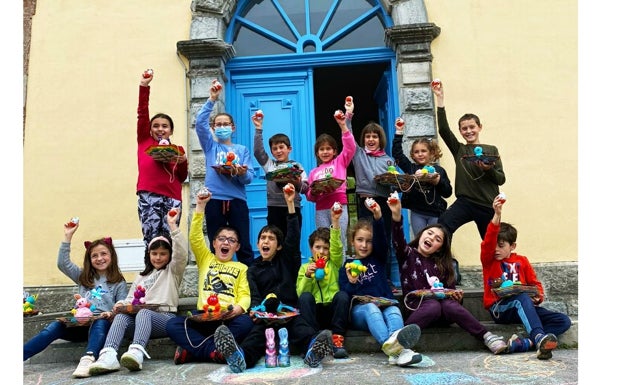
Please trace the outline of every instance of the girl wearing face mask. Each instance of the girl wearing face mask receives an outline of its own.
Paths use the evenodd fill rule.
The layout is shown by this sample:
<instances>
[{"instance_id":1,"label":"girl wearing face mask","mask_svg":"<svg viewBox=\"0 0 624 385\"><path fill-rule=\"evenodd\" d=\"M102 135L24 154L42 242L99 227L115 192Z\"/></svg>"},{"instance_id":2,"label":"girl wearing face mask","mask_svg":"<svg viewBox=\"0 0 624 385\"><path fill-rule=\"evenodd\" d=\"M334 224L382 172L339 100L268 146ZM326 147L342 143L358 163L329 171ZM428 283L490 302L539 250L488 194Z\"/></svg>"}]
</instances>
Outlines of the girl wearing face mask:
<instances>
[{"instance_id":1,"label":"girl wearing face mask","mask_svg":"<svg viewBox=\"0 0 624 385\"><path fill-rule=\"evenodd\" d=\"M205 156L206 175L204 184L212 194L210 201L206 204L205 212L207 235L209 239L213 239L217 230L222 227L230 226L236 229L240 236L240 248L236 254L236 259L249 266L254 259L249 237L249 212L245 186L253 180L254 174L253 167L248 167L252 163L250 150L243 145L232 143L232 136L236 129L232 116L224 112L217 113L211 123L210 118L216 102L222 90L222 85L215 79L211 85L210 96L197 115L195 127L199 141ZM211 243L211 251L215 252Z\"/></svg>"}]
</instances>

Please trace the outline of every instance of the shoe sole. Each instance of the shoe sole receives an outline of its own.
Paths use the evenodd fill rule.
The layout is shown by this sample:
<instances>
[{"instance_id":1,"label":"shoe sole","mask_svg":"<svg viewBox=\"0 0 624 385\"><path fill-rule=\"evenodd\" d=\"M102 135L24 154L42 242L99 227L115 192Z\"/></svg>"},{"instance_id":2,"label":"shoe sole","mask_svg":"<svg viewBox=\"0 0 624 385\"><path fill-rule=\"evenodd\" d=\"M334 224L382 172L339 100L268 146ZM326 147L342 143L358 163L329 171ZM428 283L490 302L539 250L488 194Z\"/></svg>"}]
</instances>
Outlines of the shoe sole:
<instances>
[{"instance_id":1,"label":"shoe sole","mask_svg":"<svg viewBox=\"0 0 624 385\"><path fill-rule=\"evenodd\" d=\"M307 353L304 359L304 363L313 368L318 367L324 357L332 353L331 340L331 334L328 330L324 330L317 335L314 341L309 349L313 353L314 359L312 359L311 354Z\"/></svg>"},{"instance_id":2,"label":"shoe sole","mask_svg":"<svg viewBox=\"0 0 624 385\"><path fill-rule=\"evenodd\" d=\"M398 356L403 349L411 349L418 342L421 335L421 331L418 325L414 324L411 324L404 327L397 333L396 337L392 337L382 345L382 350L386 355L391 356Z\"/></svg>"},{"instance_id":3,"label":"shoe sole","mask_svg":"<svg viewBox=\"0 0 624 385\"><path fill-rule=\"evenodd\" d=\"M414 364L416 364L422 361L422 355L418 353L415 353L409 361L404 363L399 362L399 360L397 360L396 365L402 367L408 366Z\"/></svg>"},{"instance_id":4,"label":"shoe sole","mask_svg":"<svg viewBox=\"0 0 624 385\"><path fill-rule=\"evenodd\" d=\"M121 359L121 366L125 367L126 368L130 371L138 371L142 370L142 364L138 363L134 358L135 357L127 356L122 356Z\"/></svg>"},{"instance_id":5,"label":"shoe sole","mask_svg":"<svg viewBox=\"0 0 624 385\"><path fill-rule=\"evenodd\" d=\"M541 360L546 360L552 358L552 350L556 349L558 342L554 335L549 334L542 338L544 339L540 343L537 354L537 358Z\"/></svg>"},{"instance_id":6,"label":"shoe sole","mask_svg":"<svg viewBox=\"0 0 624 385\"><path fill-rule=\"evenodd\" d=\"M237 345L233 335L225 325L221 325L216 330L214 334L214 339L216 350L222 354L226 361L230 369L234 373L241 373L246 369L246 365L243 353Z\"/></svg>"},{"instance_id":7,"label":"shoe sole","mask_svg":"<svg viewBox=\"0 0 624 385\"><path fill-rule=\"evenodd\" d=\"M111 368L91 367L90 367L89 371L89 375L91 376L103 374L120 370L120 367L111 369Z\"/></svg>"}]
</instances>

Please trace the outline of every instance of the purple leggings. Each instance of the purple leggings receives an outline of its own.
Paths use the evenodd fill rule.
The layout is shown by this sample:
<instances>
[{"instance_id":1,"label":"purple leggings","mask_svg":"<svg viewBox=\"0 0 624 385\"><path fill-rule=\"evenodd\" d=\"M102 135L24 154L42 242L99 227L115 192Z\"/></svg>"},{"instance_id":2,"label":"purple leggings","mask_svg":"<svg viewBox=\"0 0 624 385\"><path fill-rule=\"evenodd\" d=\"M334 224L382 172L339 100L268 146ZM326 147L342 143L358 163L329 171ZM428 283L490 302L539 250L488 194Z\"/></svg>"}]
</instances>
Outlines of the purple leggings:
<instances>
[{"instance_id":1,"label":"purple leggings","mask_svg":"<svg viewBox=\"0 0 624 385\"><path fill-rule=\"evenodd\" d=\"M422 329L434 324L442 326L446 326L455 323L470 334L477 338L482 339L487 330L471 313L458 302L452 299L444 299L440 300L436 299L424 299L420 304L416 311L411 311L404 324L416 324Z\"/></svg>"}]
</instances>

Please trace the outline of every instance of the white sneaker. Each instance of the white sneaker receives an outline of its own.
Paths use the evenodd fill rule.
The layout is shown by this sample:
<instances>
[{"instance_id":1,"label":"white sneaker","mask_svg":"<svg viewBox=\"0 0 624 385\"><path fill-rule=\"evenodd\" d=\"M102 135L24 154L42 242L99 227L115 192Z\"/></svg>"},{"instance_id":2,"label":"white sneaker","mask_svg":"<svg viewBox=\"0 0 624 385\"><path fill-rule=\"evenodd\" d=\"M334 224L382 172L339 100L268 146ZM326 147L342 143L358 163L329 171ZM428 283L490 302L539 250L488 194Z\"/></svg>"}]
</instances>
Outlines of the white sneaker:
<instances>
[{"instance_id":1,"label":"white sneaker","mask_svg":"<svg viewBox=\"0 0 624 385\"><path fill-rule=\"evenodd\" d=\"M125 367L131 371L137 371L142 370L143 357L144 355L148 358L151 358L147 353L144 348L144 347L139 344L130 344L128 351L121 356L121 365Z\"/></svg>"},{"instance_id":2,"label":"white sneaker","mask_svg":"<svg viewBox=\"0 0 624 385\"><path fill-rule=\"evenodd\" d=\"M403 349L397 359L396 364L402 367L407 366L418 363L422 361L422 354L417 353L410 349Z\"/></svg>"},{"instance_id":3,"label":"white sneaker","mask_svg":"<svg viewBox=\"0 0 624 385\"><path fill-rule=\"evenodd\" d=\"M89 370L90 365L95 362L95 358L91 355L84 355L83 358L82 356L78 365L72 375L73 377L78 378L83 378L90 377Z\"/></svg>"},{"instance_id":4,"label":"white sneaker","mask_svg":"<svg viewBox=\"0 0 624 385\"><path fill-rule=\"evenodd\" d=\"M89 367L89 375L97 375L119 370L120 366L119 362L117 359L117 351L110 347L108 347L101 350L99 356L98 360L93 363Z\"/></svg>"},{"instance_id":5,"label":"white sneaker","mask_svg":"<svg viewBox=\"0 0 624 385\"><path fill-rule=\"evenodd\" d=\"M388 365L395 365L397 364L398 356L388 356Z\"/></svg>"},{"instance_id":6,"label":"white sneaker","mask_svg":"<svg viewBox=\"0 0 624 385\"><path fill-rule=\"evenodd\" d=\"M382 351L389 356L399 356L403 349L410 349L417 343L421 335L421 331L418 325L414 324L410 324L394 332L382 345Z\"/></svg>"}]
</instances>

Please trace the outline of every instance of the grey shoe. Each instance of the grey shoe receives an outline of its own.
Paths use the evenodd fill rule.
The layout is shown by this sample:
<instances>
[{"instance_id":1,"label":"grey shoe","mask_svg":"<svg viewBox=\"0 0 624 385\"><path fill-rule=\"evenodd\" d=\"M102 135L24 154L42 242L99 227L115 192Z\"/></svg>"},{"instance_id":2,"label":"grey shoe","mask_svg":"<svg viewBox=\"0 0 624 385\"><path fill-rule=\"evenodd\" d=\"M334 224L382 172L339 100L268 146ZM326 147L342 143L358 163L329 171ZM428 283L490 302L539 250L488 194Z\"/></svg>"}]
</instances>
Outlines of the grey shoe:
<instances>
[{"instance_id":1,"label":"grey shoe","mask_svg":"<svg viewBox=\"0 0 624 385\"><path fill-rule=\"evenodd\" d=\"M332 354L332 333L328 330L324 330L315 336L311 341L304 359L304 363L313 368L318 367L325 356Z\"/></svg>"},{"instance_id":2,"label":"grey shoe","mask_svg":"<svg viewBox=\"0 0 624 385\"><path fill-rule=\"evenodd\" d=\"M230 369L234 373L242 373L246 368L246 364L244 354L237 344L233 335L227 326L221 325L215 330L214 337L214 341L217 352L221 353L226 361Z\"/></svg>"},{"instance_id":3,"label":"grey shoe","mask_svg":"<svg viewBox=\"0 0 624 385\"><path fill-rule=\"evenodd\" d=\"M396 365L403 367L418 363L422 361L422 355L410 349L403 349L399 355L396 361Z\"/></svg>"},{"instance_id":4,"label":"grey shoe","mask_svg":"<svg viewBox=\"0 0 624 385\"><path fill-rule=\"evenodd\" d=\"M547 360L552 358L552 351L557 347L558 343L557 337L553 334L550 333L545 335L541 336L541 338L536 338L537 344L537 358L541 360Z\"/></svg>"}]
</instances>

